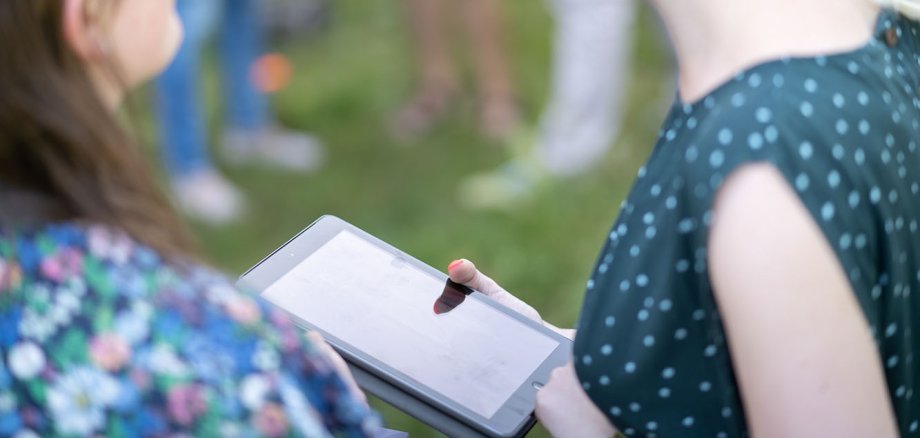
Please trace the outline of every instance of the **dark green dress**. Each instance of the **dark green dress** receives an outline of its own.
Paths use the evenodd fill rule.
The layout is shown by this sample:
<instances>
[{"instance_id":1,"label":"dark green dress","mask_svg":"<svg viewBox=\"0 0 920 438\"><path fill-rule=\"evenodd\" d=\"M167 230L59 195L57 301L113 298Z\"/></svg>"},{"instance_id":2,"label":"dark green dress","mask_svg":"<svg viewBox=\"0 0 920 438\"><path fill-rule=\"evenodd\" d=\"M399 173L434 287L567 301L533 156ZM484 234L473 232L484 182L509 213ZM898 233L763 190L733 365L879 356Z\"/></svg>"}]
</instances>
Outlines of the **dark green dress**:
<instances>
[{"instance_id":1,"label":"dark green dress","mask_svg":"<svg viewBox=\"0 0 920 438\"><path fill-rule=\"evenodd\" d=\"M610 420L626 435L737 437L748 434L723 328L714 299L707 264L707 243L713 200L724 179L737 167L756 162L770 162L784 175L832 245L871 326L902 435L918 434L920 404L914 394L918 371L913 355L916 346L911 331L920 324L920 154L917 150L920 139L920 69L918 24L887 10L880 15L874 40L855 51L819 57L783 59L761 64L744 71L695 104L676 104L665 122L658 141L614 224L589 282L575 347L576 369L586 391Z\"/></svg>"}]
</instances>

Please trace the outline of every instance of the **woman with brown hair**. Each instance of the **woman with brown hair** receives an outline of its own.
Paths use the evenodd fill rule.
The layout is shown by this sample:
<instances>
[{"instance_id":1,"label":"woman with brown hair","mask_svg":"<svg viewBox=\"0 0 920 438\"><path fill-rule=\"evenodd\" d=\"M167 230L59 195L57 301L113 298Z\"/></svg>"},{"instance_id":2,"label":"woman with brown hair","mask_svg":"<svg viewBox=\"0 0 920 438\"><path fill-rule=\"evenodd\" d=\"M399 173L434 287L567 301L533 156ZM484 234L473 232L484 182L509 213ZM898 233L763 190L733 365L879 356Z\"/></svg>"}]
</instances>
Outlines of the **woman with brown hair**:
<instances>
[{"instance_id":1,"label":"woman with brown hair","mask_svg":"<svg viewBox=\"0 0 920 438\"><path fill-rule=\"evenodd\" d=\"M182 36L173 0L5 0L0 3L0 326L0 436L188 434L197 436L236 435L370 435L379 425L337 357L319 340L306 341L288 319L234 288L227 278L197 263L192 239L154 183L140 150L119 124L117 112L126 92L160 72L173 56Z\"/></svg>"}]
</instances>

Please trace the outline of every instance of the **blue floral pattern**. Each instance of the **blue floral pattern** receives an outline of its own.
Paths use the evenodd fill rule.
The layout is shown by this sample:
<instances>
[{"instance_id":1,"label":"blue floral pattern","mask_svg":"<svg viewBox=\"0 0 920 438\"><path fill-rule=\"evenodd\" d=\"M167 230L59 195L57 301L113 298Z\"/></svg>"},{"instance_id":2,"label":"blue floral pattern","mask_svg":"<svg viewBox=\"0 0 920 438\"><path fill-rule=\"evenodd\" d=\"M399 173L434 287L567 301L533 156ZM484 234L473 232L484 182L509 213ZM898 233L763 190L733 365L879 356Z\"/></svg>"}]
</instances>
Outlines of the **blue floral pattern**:
<instances>
[{"instance_id":1,"label":"blue floral pattern","mask_svg":"<svg viewBox=\"0 0 920 438\"><path fill-rule=\"evenodd\" d=\"M27 232L0 229L0 436L156 436L180 434L196 436L370 436L379 428L379 418L362 402L356 400L319 349L315 349L281 311L272 308L257 297L239 291L223 275L198 265L178 268L165 262L153 251L112 228L95 225L61 224Z\"/></svg>"}]
</instances>

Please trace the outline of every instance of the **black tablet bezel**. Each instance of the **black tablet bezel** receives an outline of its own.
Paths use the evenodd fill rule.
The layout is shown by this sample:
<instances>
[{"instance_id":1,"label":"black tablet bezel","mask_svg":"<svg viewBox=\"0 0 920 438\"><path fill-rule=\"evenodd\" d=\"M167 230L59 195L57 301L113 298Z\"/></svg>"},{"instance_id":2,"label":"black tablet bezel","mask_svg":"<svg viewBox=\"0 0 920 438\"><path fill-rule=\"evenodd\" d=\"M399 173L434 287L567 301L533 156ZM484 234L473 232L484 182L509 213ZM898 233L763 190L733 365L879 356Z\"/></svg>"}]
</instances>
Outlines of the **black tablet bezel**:
<instances>
[{"instance_id":1,"label":"black tablet bezel","mask_svg":"<svg viewBox=\"0 0 920 438\"><path fill-rule=\"evenodd\" d=\"M498 410L491 418L486 418L443 396L395 369L359 351L333 334L291 315L294 319L306 329L317 330L349 363L375 375L383 381L410 394L488 435L503 437L515 436L519 430L531 424L536 392L548 379L552 370L567 363L571 357L572 345L569 339L509 309L480 293L475 292L468 298L477 300L491 307L558 342L558 346L547 358ZM326 215L317 220L253 267L241 276L240 284L261 293L339 233L346 230L383 250L444 281L448 279L445 274L335 216Z\"/></svg>"}]
</instances>

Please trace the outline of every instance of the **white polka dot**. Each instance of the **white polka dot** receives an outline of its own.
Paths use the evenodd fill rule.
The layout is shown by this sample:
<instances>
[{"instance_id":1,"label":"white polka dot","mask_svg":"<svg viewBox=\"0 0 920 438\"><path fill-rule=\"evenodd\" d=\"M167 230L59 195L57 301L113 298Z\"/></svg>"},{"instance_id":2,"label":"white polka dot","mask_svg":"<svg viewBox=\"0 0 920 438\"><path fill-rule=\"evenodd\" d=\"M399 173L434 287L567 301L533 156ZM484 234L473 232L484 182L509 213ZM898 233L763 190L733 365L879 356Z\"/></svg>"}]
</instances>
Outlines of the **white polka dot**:
<instances>
[{"instance_id":1,"label":"white polka dot","mask_svg":"<svg viewBox=\"0 0 920 438\"><path fill-rule=\"evenodd\" d=\"M693 311L692 317L694 320L699 321L705 319L705 311L701 309L700 309Z\"/></svg>"},{"instance_id":2,"label":"white polka dot","mask_svg":"<svg viewBox=\"0 0 920 438\"><path fill-rule=\"evenodd\" d=\"M649 317L649 313L647 310L643 309L638 312L637 316L638 320L642 321L646 321Z\"/></svg>"},{"instance_id":3,"label":"white polka dot","mask_svg":"<svg viewBox=\"0 0 920 438\"><path fill-rule=\"evenodd\" d=\"M656 197L660 195L661 191L662 190L660 185L656 184L650 188L650 194L654 197Z\"/></svg>"},{"instance_id":4,"label":"white polka dot","mask_svg":"<svg viewBox=\"0 0 920 438\"><path fill-rule=\"evenodd\" d=\"M672 196L669 196L666 200L665 204L667 209L672 210L677 207L677 201L676 197Z\"/></svg>"},{"instance_id":5,"label":"white polka dot","mask_svg":"<svg viewBox=\"0 0 920 438\"><path fill-rule=\"evenodd\" d=\"M582 358L582 363L585 365L589 365L593 363L593 360L591 356L589 355L584 355Z\"/></svg>"},{"instance_id":6,"label":"white polka dot","mask_svg":"<svg viewBox=\"0 0 920 438\"><path fill-rule=\"evenodd\" d=\"M859 67L857 63L853 61L850 61L847 67L848 71L852 74L857 74L859 71Z\"/></svg>"},{"instance_id":7,"label":"white polka dot","mask_svg":"<svg viewBox=\"0 0 920 438\"><path fill-rule=\"evenodd\" d=\"M630 288L630 283L628 280L624 280L622 281L621 282L619 288L622 292L625 292L629 290Z\"/></svg>"},{"instance_id":8,"label":"white polka dot","mask_svg":"<svg viewBox=\"0 0 920 438\"><path fill-rule=\"evenodd\" d=\"M862 249L866 246L867 242L867 239L865 234L858 234L855 239L855 245L857 249Z\"/></svg>"},{"instance_id":9,"label":"white polka dot","mask_svg":"<svg viewBox=\"0 0 920 438\"><path fill-rule=\"evenodd\" d=\"M755 117L758 122L763 123L767 123L771 121L772 117L772 111L768 108L762 107L757 109L755 113Z\"/></svg>"},{"instance_id":10,"label":"white polka dot","mask_svg":"<svg viewBox=\"0 0 920 438\"><path fill-rule=\"evenodd\" d=\"M776 88L780 88L783 87L785 81L783 75L778 73L773 76L772 80L773 84Z\"/></svg>"},{"instance_id":11,"label":"white polka dot","mask_svg":"<svg viewBox=\"0 0 920 438\"><path fill-rule=\"evenodd\" d=\"M894 368L898 365L899 359L900 358L896 355L895 355L888 358L886 364L888 369Z\"/></svg>"},{"instance_id":12,"label":"white polka dot","mask_svg":"<svg viewBox=\"0 0 920 438\"><path fill-rule=\"evenodd\" d=\"M720 150L716 150L711 153L709 160L710 164L713 168L719 168L724 162L724 153Z\"/></svg>"},{"instance_id":13,"label":"white polka dot","mask_svg":"<svg viewBox=\"0 0 920 438\"><path fill-rule=\"evenodd\" d=\"M671 392L670 388L664 387L663 387L659 389L658 394L660 398L669 398L671 394Z\"/></svg>"},{"instance_id":14,"label":"white polka dot","mask_svg":"<svg viewBox=\"0 0 920 438\"><path fill-rule=\"evenodd\" d=\"M650 308L654 307L655 299L652 297L646 297L643 303L646 308Z\"/></svg>"},{"instance_id":15,"label":"white polka dot","mask_svg":"<svg viewBox=\"0 0 920 438\"><path fill-rule=\"evenodd\" d=\"M609 316L607 317L606 317L604 322L607 327L612 327L616 324L615 323L616 320L614 316Z\"/></svg>"},{"instance_id":16,"label":"white polka dot","mask_svg":"<svg viewBox=\"0 0 920 438\"><path fill-rule=\"evenodd\" d=\"M845 150L842 145L838 144L835 144L832 148L832 153L835 159L839 160L845 157Z\"/></svg>"},{"instance_id":17,"label":"white polka dot","mask_svg":"<svg viewBox=\"0 0 920 438\"><path fill-rule=\"evenodd\" d=\"M711 383L707 381L704 381L700 383L699 388L701 392L706 392L710 391L712 387Z\"/></svg>"},{"instance_id":18,"label":"white polka dot","mask_svg":"<svg viewBox=\"0 0 920 438\"><path fill-rule=\"evenodd\" d=\"M639 274L636 279L636 283L639 287L643 287L647 286L649 282L649 278L644 274Z\"/></svg>"},{"instance_id":19,"label":"white polka dot","mask_svg":"<svg viewBox=\"0 0 920 438\"><path fill-rule=\"evenodd\" d=\"M602 346L600 351L602 355L608 356L612 353L613 349L611 345L607 344L606 344Z\"/></svg>"},{"instance_id":20,"label":"white polka dot","mask_svg":"<svg viewBox=\"0 0 920 438\"><path fill-rule=\"evenodd\" d=\"M638 412L641 410L641 406L639 403L633 402L634 403L630 403L629 408L632 412Z\"/></svg>"},{"instance_id":21,"label":"white polka dot","mask_svg":"<svg viewBox=\"0 0 920 438\"><path fill-rule=\"evenodd\" d=\"M757 73L753 73L748 79L748 83L752 88L756 88L760 86L762 82L762 77Z\"/></svg>"},{"instance_id":22,"label":"white polka dot","mask_svg":"<svg viewBox=\"0 0 920 438\"><path fill-rule=\"evenodd\" d=\"M689 117L686 123L687 128L692 130L693 129L697 126L697 119L693 117Z\"/></svg>"},{"instance_id":23,"label":"white polka dot","mask_svg":"<svg viewBox=\"0 0 920 438\"><path fill-rule=\"evenodd\" d=\"M754 132L749 135L748 140L748 144L752 149L756 150L760 149L763 145L764 140L762 135L758 132Z\"/></svg>"},{"instance_id":24,"label":"white polka dot","mask_svg":"<svg viewBox=\"0 0 920 438\"><path fill-rule=\"evenodd\" d=\"M735 93L731 98L731 103L734 107L739 108L744 105L746 100L745 96L741 93Z\"/></svg>"},{"instance_id":25,"label":"white polka dot","mask_svg":"<svg viewBox=\"0 0 920 438\"><path fill-rule=\"evenodd\" d=\"M843 119L838 119L835 125L835 128L838 134L843 135L845 135L848 131L849 127L848 122Z\"/></svg>"},{"instance_id":26,"label":"white polka dot","mask_svg":"<svg viewBox=\"0 0 920 438\"><path fill-rule=\"evenodd\" d=\"M814 113L814 109L813 105L809 102L805 101L801 103L800 107L800 111L803 116L807 117L811 117Z\"/></svg>"},{"instance_id":27,"label":"white polka dot","mask_svg":"<svg viewBox=\"0 0 920 438\"><path fill-rule=\"evenodd\" d=\"M688 271L689 269L689 262L686 260L679 260L676 264L675 269L679 272L683 273Z\"/></svg>"},{"instance_id":28,"label":"white polka dot","mask_svg":"<svg viewBox=\"0 0 920 438\"><path fill-rule=\"evenodd\" d=\"M895 323L890 323L886 328L885 334L886 338L888 338L892 337L896 334L897 330L897 324Z\"/></svg>"},{"instance_id":29,"label":"white polka dot","mask_svg":"<svg viewBox=\"0 0 920 438\"><path fill-rule=\"evenodd\" d=\"M694 425L695 421L694 417L693 417L687 416L689 417L685 417L682 421L682 425L686 427L691 427Z\"/></svg>"},{"instance_id":30,"label":"white polka dot","mask_svg":"<svg viewBox=\"0 0 920 438\"><path fill-rule=\"evenodd\" d=\"M688 163L692 163L695 162L698 157L699 153L698 149L694 146L690 145L692 146L689 146L685 153L685 159Z\"/></svg>"},{"instance_id":31,"label":"white polka dot","mask_svg":"<svg viewBox=\"0 0 920 438\"><path fill-rule=\"evenodd\" d=\"M851 208L855 209L859 205L860 201L859 193L855 190L850 193L848 198L848 202Z\"/></svg>"},{"instance_id":32,"label":"white polka dot","mask_svg":"<svg viewBox=\"0 0 920 438\"><path fill-rule=\"evenodd\" d=\"M727 128L724 128L719 131L718 136L718 141L723 145L727 145L731 143L733 138L733 134L731 130Z\"/></svg>"},{"instance_id":33,"label":"white polka dot","mask_svg":"<svg viewBox=\"0 0 920 438\"><path fill-rule=\"evenodd\" d=\"M770 143L774 143L778 138L779 133L776 127L772 125L765 127L764 136L766 140Z\"/></svg>"},{"instance_id":34,"label":"white polka dot","mask_svg":"<svg viewBox=\"0 0 920 438\"><path fill-rule=\"evenodd\" d=\"M600 375L599 381L600 385L605 386L609 385L610 381L610 379L608 376L604 375L602 375L601 377Z\"/></svg>"},{"instance_id":35,"label":"white polka dot","mask_svg":"<svg viewBox=\"0 0 920 438\"><path fill-rule=\"evenodd\" d=\"M802 158L806 160L810 159L813 154L813 147L811 143L806 141L800 144L799 149L799 153Z\"/></svg>"},{"instance_id":36,"label":"white polka dot","mask_svg":"<svg viewBox=\"0 0 920 438\"><path fill-rule=\"evenodd\" d=\"M858 129L861 134L863 135L867 135L870 131L870 125L868 121L866 120L861 120L858 125Z\"/></svg>"},{"instance_id":37,"label":"white polka dot","mask_svg":"<svg viewBox=\"0 0 920 438\"><path fill-rule=\"evenodd\" d=\"M624 367L624 369L626 372L631 374L635 372L636 368L636 364L633 362L627 362Z\"/></svg>"},{"instance_id":38,"label":"white polka dot","mask_svg":"<svg viewBox=\"0 0 920 438\"><path fill-rule=\"evenodd\" d=\"M669 311L672 307L673 305L670 299L663 299L659 304L659 309L664 312L665 312Z\"/></svg>"},{"instance_id":39,"label":"white polka dot","mask_svg":"<svg viewBox=\"0 0 920 438\"><path fill-rule=\"evenodd\" d=\"M609 410L610 414L614 416L620 416L622 413L622 409L616 406L612 406Z\"/></svg>"},{"instance_id":40,"label":"white polka dot","mask_svg":"<svg viewBox=\"0 0 920 438\"><path fill-rule=\"evenodd\" d=\"M826 221L830 221L834 217L835 213L835 209L833 204L829 201L822 206L821 210L821 214L822 218Z\"/></svg>"},{"instance_id":41,"label":"white polka dot","mask_svg":"<svg viewBox=\"0 0 920 438\"><path fill-rule=\"evenodd\" d=\"M662 372L662 377L665 379L669 379L673 378L676 374L676 370L675 369L671 367L666 367Z\"/></svg>"},{"instance_id":42,"label":"white polka dot","mask_svg":"<svg viewBox=\"0 0 920 438\"><path fill-rule=\"evenodd\" d=\"M839 93L835 93L833 97L833 102L835 106L839 109L844 107L845 103L845 99L844 96Z\"/></svg>"},{"instance_id":43,"label":"white polka dot","mask_svg":"<svg viewBox=\"0 0 920 438\"><path fill-rule=\"evenodd\" d=\"M704 350L704 355L707 357L711 357L715 356L717 352L717 348L713 345L708 345Z\"/></svg>"},{"instance_id":44,"label":"white polka dot","mask_svg":"<svg viewBox=\"0 0 920 438\"><path fill-rule=\"evenodd\" d=\"M638 256L640 253L640 249L638 245L633 245L630 249L630 255L634 257Z\"/></svg>"},{"instance_id":45,"label":"white polka dot","mask_svg":"<svg viewBox=\"0 0 920 438\"><path fill-rule=\"evenodd\" d=\"M868 105L869 101L869 97L867 93L860 91L857 95L857 99L860 104L864 106Z\"/></svg>"},{"instance_id":46,"label":"white polka dot","mask_svg":"<svg viewBox=\"0 0 920 438\"><path fill-rule=\"evenodd\" d=\"M810 184L810 180L807 174L801 173L796 177L795 181L795 185L797 189L801 192L807 190Z\"/></svg>"},{"instance_id":47,"label":"white polka dot","mask_svg":"<svg viewBox=\"0 0 920 438\"><path fill-rule=\"evenodd\" d=\"M870 201L874 204L878 204L881 199L881 192L879 188L877 187L873 187L870 191Z\"/></svg>"},{"instance_id":48,"label":"white polka dot","mask_svg":"<svg viewBox=\"0 0 920 438\"><path fill-rule=\"evenodd\" d=\"M727 407L724 407L721 412L723 417L726 418L727 418L731 417L732 413L732 412L731 408Z\"/></svg>"},{"instance_id":49,"label":"white polka dot","mask_svg":"<svg viewBox=\"0 0 920 438\"><path fill-rule=\"evenodd\" d=\"M839 186L841 178L839 173L835 170L832 170L828 175L828 183L831 188L836 188Z\"/></svg>"},{"instance_id":50,"label":"white polka dot","mask_svg":"<svg viewBox=\"0 0 920 438\"><path fill-rule=\"evenodd\" d=\"M814 79L810 78L805 80L804 84L804 88L807 92L812 93L813 93L817 90L818 86L817 82Z\"/></svg>"},{"instance_id":51,"label":"white polka dot","mask_svg":"<svg viewBox=\"0 0 920 438\"><path fill-rule=\"evenodd\" d=\"M858 166L864 164L865 160L865 153L861 148L857 148L854 154L854 160Z\"/></svg>"},{"instance_id":52,"label":"white polka dot","mask_svg":"<svg viewBox=\"0 0 920 438\"><path fill-rule=\"evenodd\" d=\"M852 238L850 234L848 233L844 233L839 239L838 243L841 250L848 250L852 243Z\"/></svg>"},{"instance_id":53,"label":"white polka dot","mask_svg":"<svg viewBox=\"0 0 920 438\"><path fill-rule=\"evenodd\" d=\"M680 328L675 331L675 336L674 334L675 339L680 340L686 339L688 335L687 329Z\"/></svg>"},{"instance_id":54,"label":"white polka dot","mask_svg":"<svg viewBox=\"0 0 920 438\"><path fill-rule=\"evenodd\" d=\"M650 335L646 335L643 339L643 344L647 347L651 347L655 345L655 340L654 336Z\"/></svg>"}]
</instances>

